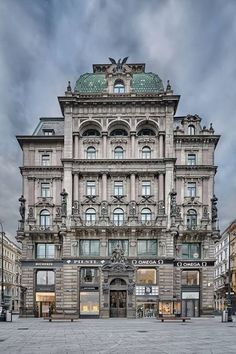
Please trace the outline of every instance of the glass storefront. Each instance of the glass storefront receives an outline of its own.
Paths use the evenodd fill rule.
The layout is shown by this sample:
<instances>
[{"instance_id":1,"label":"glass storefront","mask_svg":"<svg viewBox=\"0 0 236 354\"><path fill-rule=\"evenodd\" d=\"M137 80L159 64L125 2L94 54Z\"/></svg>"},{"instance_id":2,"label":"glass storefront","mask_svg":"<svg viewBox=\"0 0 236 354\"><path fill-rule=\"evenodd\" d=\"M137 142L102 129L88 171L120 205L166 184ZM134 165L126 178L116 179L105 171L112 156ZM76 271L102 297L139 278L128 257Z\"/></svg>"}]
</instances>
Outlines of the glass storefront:
<instances>
[{"instance_id":1,"label":"glass storefront","mask_svg":"<svg viewBox=\"0 0 236 354\"><path fill-rule=\"evenodd\" d=\"M49 317L51 311L55 304L55 293L53 292L36 292L36 300L35 317Z\"/></svg>"},{"instance_id":2,"label":"glass storefront","mask_svg":"<svg viewBox=\"0 0 236 354\"><path fill-rule=\"evenodd\" d=\"M99 314L99 293L97 290L96 292L92 291L81 291L80 294L80 315L89 316L98 316Z\"/></svg>"},{"instance_id":3,"label":"glass storefront","mask_svg":"<svg viewBox=\"0 0 236 354\"><path fill-rule=\"evenodd\" d=\"M139 318L152 318L156 317L157 313L157 306L156 302L145 302L139 301L137 302L136 313L136 317Z\"/></svg>"}]
</instances>

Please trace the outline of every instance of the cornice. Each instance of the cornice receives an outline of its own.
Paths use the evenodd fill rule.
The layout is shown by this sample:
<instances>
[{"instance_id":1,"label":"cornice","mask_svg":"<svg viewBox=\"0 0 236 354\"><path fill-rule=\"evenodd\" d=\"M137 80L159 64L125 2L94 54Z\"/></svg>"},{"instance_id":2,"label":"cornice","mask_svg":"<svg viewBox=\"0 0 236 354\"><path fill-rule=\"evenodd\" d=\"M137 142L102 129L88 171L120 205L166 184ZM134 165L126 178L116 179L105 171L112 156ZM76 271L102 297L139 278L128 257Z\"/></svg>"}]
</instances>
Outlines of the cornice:
<instances>
[{"instance_id":1,"label":"cornice","mask_svg":"<svg viewBox=\"0 0 236 354\"><path fill-rule=\"evenodd\" d=\"M220 135L174 135L174 140L176 143L183 142L200 142L206 144L213 143L211 142L215 143L216 146L220 138Z\"/></svg>"},{"instance_id":2,"label":"cornice","mask_svg":"<svg viewBox=\"0 0 236 354\"><path fill-rule=\"evenodd\" d=\"M200 170L217 171L217 166L203 165L175 165L176 171L178 170L180 170L178 171L183 170L193 171Z\"/></svg>"}]
</instances>

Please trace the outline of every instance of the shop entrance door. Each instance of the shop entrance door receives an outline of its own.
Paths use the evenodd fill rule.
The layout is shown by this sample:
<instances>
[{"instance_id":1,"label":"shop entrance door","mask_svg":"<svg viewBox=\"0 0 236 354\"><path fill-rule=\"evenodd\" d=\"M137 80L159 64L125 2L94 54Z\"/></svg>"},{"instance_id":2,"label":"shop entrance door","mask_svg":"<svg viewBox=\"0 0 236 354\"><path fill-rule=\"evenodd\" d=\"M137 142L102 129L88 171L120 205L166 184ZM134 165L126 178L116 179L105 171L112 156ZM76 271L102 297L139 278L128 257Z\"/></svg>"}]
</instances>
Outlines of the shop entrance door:
<instances>
[{"instance_id":1,"label":"shop entrance door","mask_svg":"<svg viewBox=\"0 0 236 354\"><path fill-rule=\"evenodd\" d=\"M125 290L111 290L110 293L110 317L120 317L118 318L126 317L127 296L127 291Z\"/></svg>"},{"instance_id":2,"label":"shop entrance door","mask_svg":"<svg viewBox=\"0 0 236 354\"><path fill-rule=\"evenodd\" d=\"M193 317L199 317L199 300L197 299L187 299L182 301L182 316Z\"/></svg>"}]
</instances>

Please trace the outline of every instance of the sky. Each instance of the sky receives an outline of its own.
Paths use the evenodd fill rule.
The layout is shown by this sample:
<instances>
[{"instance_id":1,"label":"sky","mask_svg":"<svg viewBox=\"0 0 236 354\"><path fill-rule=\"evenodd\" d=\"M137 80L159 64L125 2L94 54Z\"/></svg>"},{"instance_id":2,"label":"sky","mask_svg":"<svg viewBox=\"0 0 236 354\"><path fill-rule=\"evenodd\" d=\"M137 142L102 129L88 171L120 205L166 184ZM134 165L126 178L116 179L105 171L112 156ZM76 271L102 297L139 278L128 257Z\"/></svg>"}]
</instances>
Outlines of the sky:
<instances>
[{"instance_id":1,"label":"sky","mask_svg":"<svg viewBox=\"0 0 236 354\"><path fill-rule=\"evenodd\" d=\"M8 237L14 239L20 217L18 200L21 194L22 183L19 168L22 164L22 152L14 136L32 134L41 116L61 116L57 97L64 94L69 79L74 87L79 76L86 72L91 72L93 63L108 63L108 56L117 59L129 56L128 62L145 62L147 71L157 72L165 84L169 78L175 94L181 94L177 115L198 114L202 119L202 125L208 126L212 122L216 134L222 135L217 147L215 163L218 167L215 185L215 193L219 200L218 205L221 232L236 218L235 198L236 194L236 138L236 110L235 106L236 94L236 0L65 0L0 0L0 167L0 220Z\"/></svg>"}]
</instances>

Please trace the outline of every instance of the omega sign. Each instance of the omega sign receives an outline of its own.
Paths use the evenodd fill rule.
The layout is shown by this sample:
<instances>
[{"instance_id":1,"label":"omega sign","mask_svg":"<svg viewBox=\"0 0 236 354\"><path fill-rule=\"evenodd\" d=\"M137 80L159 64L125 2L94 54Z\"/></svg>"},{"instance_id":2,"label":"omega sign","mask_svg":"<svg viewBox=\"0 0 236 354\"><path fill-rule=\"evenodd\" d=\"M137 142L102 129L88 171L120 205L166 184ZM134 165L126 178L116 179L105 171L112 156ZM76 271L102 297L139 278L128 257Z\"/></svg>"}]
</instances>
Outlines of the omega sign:
<instances>
[{"instance_id":1,"label":"omega sign","mask_svg":"<svg viewBox=\"0 0 236 354\"><path fill-rule=\"evenodd\" d=\"M132 264L135 265L163 265L164 263L164 261L162 260L158 260L146 259L148 260L141 259L135 260L137 259L133 260L132 259Z\"/></svg>"},{"instance_id":2,"label":"omega sign","mask_svg":"<svg viewBox=\"0 0 236 354\"><path fill-rule=\"evenodd\" d=\"M208 266L208 262L204 261L196 262L185 262L179 261L174 264L178 267L206 267Z\"/></svg>"}]
</instances>

